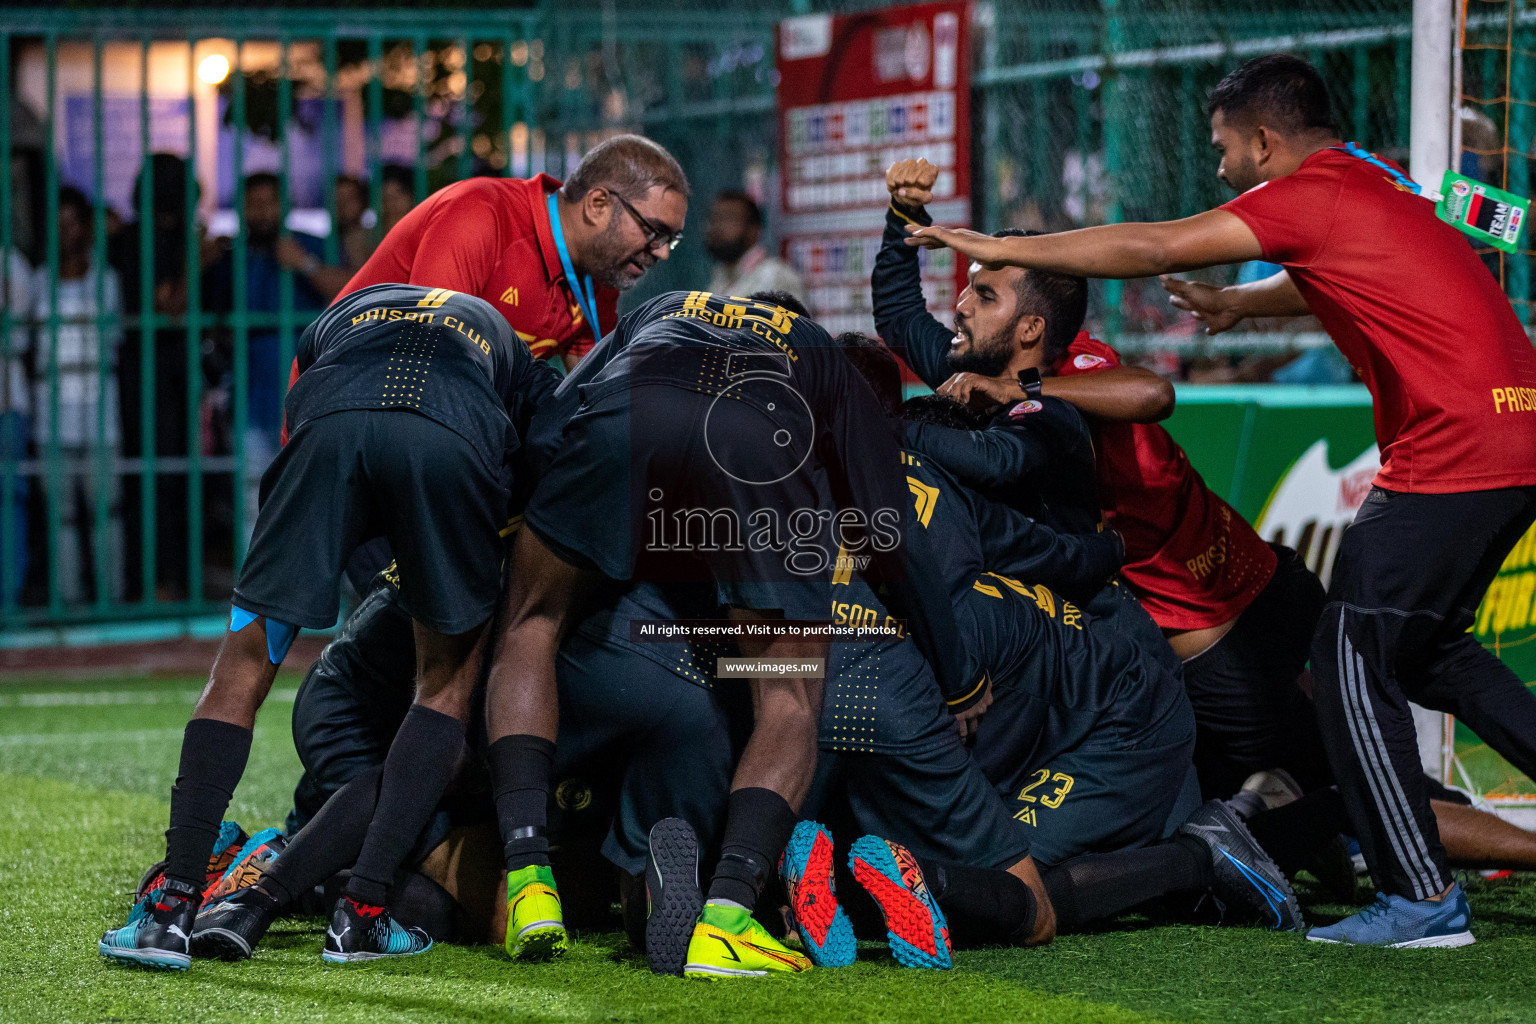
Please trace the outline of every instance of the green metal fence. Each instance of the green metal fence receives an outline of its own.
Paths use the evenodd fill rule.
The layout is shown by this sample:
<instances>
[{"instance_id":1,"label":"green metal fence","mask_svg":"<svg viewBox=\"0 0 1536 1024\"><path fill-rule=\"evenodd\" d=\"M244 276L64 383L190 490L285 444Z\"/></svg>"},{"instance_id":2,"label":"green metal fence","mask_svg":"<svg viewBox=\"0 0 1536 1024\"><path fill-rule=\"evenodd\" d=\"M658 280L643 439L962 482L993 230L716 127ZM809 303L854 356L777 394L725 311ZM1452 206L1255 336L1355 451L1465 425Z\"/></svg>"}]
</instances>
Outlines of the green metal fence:
<instances>
[{"instance_id":1,"label":"green metal fence","mask_svg":"<svg viewBox=\"0 0 1536 1024\"><path fill-rule=\"evenodd\" d=\"M368 208L381 211L391 163L405 167L412 200L470 174L562 174L604 131L639 128L666 144L686 162L700 195L771 173L773 17L741 11L728 19L583 12L177 10L0 10L0 254L20 253L33 271L6 257L6 301L0 308L0 365L31 382L24 400L6 399L0 432L0 627L28 641L58 639L24 627L133 619L189 621L222 608L246 547L257 476L277 441L271 396L281 394L297 337L321 305L306 284L307 270L273 261L247 221L247 174L275 174L280 217L338 226L338 173L349 170L364 182ZM91 201L84 243L60 227L60 189L83 185ZM652 286L697 279L709 266L695 246ZM326 227L310 253L321 266L344 266L343 238ZM79 430L83 367L74 363L83 338L94 377ZM68 274L83 245L92 295ZM222 216L228 241L215 245L207 228Z\"/></svg>"},{"instance_id":2,"label":"green metal fence","mask_svg":"<svg viewBox=\"0 0 1536 1024\"><path fill-rule=\"evenodd\" d=\"M251 233L244 182L252 171L275 173L281 219L313 225L315 260L340 267L349 252L339 224L338 172L362 179L368 209L380 213L400 182L411 200L471 173L558 175L606 130L642 130L676 153L695 184L687 235L697 240L711 193L745 185L776 206L773 29L779 17L826 4L724 5L688 9L478 10L0 9L0 254L18 253L33 268L25 309L14 294L10 256L0 338L0 643L55 637L27 629L132 620L186 620L222 611L250 529L254 474L270 455L270 395L281 393L295 340L315 311L303 269L276 267ZM1241 57L1282 49L1309 55L1331 82L1348 137L1407 160L1409 0L1302 2L1236 10L1211 2L978 3L974 162L979 225L1047 228L1192 214L1224 199L1206 143L1205 91ZM1476 3L1464 88L1497 143L1468 148L1515 191L1528 191L1536 17L1526 0ZM1180 328L1155 290L1135 282L1099 286L1091 315L1097 328L1128 346L1155 344ZM117 268L122 301L113 307L108 274L78 278L80 238L60 235L60 185L81 185L89 198L88 265ZM709 260L692 240L649 275L635 297L704 280ZM1517 308L1530 318L1529 255L1498 265ZM20 409L8 384L16 372L31 380L31 410ZM186 173L144 159L156 151L187 159ZM82 436L70 436L70 419L89 421ZM1273 335L1235 342L1273 347Z\"/></svg>"}]
</instances>

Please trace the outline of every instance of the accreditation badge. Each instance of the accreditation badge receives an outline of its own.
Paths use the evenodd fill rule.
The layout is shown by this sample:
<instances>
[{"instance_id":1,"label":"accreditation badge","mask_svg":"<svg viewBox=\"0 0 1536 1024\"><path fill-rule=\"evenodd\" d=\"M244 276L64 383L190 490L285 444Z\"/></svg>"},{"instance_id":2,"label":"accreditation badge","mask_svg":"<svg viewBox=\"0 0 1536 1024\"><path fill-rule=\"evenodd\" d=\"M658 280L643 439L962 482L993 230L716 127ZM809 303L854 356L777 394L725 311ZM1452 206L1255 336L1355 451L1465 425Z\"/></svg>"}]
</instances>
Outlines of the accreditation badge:
<instances>
[{"instance_id":1,"label":"accreditation badge","mask_svg":"<svg viewBox=\"0 0 1536 1024\"><path fill-rule=\"evenodd\" d=\"M1510 253L1518 252L1529 215L1530 200L1496 188L1451 170L1446 170L1436 208L1439 218L1481 242Z\"/></svg>"}]
</instances>

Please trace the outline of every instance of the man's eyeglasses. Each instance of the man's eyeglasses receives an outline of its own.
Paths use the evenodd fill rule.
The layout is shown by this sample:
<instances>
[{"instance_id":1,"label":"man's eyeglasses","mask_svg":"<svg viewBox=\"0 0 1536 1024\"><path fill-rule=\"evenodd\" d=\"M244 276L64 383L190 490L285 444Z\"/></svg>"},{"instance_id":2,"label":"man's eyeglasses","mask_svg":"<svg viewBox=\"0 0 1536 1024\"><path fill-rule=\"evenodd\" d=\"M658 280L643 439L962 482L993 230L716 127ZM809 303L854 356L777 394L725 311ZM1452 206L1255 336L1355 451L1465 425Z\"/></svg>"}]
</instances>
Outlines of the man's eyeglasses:
<instances>
[{"instance_id":1,"label":"man's eyeglasses","mask_svg":"<svg viewBox=\"0 0 1536 1024\"><path fill-rule=\"evenodd\" d=\"M682 240L682 230L673 231L654 223L639 213L634 206L616 191L610 191L610 195L620 203L636 221L646 236L646 250L652 250L664 244L668 250L675 250Z\"/></svg>"}]
</instances>

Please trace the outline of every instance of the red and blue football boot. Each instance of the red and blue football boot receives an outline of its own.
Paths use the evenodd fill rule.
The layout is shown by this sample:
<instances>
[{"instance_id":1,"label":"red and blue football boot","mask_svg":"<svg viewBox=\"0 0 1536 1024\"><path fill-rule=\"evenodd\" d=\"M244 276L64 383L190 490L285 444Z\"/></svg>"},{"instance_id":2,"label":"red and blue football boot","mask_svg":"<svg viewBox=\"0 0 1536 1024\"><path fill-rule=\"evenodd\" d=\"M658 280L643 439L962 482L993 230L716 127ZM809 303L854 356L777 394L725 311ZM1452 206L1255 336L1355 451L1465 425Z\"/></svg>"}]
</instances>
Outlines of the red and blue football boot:
<instances>
[{"instance_id":1,"label":"red and blue football boot","mask_svg":"<svg viewBox=\"0 0 1536 1024\"><path fill-rule=\"evenodd\" d=\"M207 905L256 884L276 860L287 844L287 838L279 828L267 828L261 830L244 843L233 856L218 881L204 891L204 903Z\"/></svg>"},{"instance_id":2,"label":"red and blue football boot","mask_svg":"<svg viewBox=\"0 0 1536 1024\"><path fill-rule=\"evenodd\" d=\"M124 926L106 932L99 941L98 950L101 955L120 962L161 969L184 970L190 965L189 938L200 901L200 894L196 888L167 878L159 887L143 895L135 904Z\"/></svg>"},{"instance_id":3,"label":"red and blue football boot","mask_svg":"<svg viewBox=\"0 0 1536 1024\"><path fill-rule=\"evenodd\" d=\"M845 911L837 902L833 880L834 852L832 837L825 827L815 821L803 820L797 824L782 856L779 868L784 887L788 895L791 918L811 961L818 967L837 967L851 965L856 960L856 941L851 923Z\"/></svg>"},{"instance_id":4,"label":"red and blue football boot","mask_svg":"<svg viewBox=\"0 0 1536 1024\"><path fill-rule=\"evenodd\" d=\"M326 962L344 964L422 954L432 949L433 941L422 928L403 926L393 919L387 908L363 904L343 895L336 903L326 934L322 957Z\"/></svg>"},{"instance_id":5,"label":"red and blue football boot","mask_svg":"<svg viewBox=\"0 0 1536 1024\"><path fill-rule=\"evenodd\" d=\"M235 821L222 821L205 869L205 893L217 884L230 866L237 858L248 838L244 830ZM164 872L166 861L162 860L149 868L142 877L136 891L136 899L140 899L163 885L165 879Z\"/></svg>"},{"instance_id":6,"label":"red and blue football boot","mask_svg":"<svg viewBox=\"0 0 1536 1024\"><path fill-rule=\"evenodd\" d=\"M863 836L850 849L849 864L856 880L874 899L885 918L890 948L896 959L906 967L947 970L953 966L949 933L945 917L927 886L915 857L902 845L873 836Z\"/></svg>"}]
</instances>

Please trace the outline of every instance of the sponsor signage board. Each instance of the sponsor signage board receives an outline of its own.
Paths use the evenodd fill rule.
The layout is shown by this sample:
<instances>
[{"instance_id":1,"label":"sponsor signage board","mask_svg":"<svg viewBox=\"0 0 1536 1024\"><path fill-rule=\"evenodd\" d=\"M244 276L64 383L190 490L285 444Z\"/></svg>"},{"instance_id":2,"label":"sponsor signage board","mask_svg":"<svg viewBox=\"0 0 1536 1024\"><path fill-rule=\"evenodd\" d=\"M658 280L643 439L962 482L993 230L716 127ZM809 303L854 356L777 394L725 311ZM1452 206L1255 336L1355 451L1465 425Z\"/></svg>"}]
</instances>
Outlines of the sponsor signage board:
<instances>
[{"instance_id":1,"label":"sponsor signage board","mask_svg":"<svg viewBox=\"0 0 1536 1024\"><path fill-rule=\"evenodd\" d=\"M924 157L940 169L930 210L936 222L961 227L970 225L970 13L965 2L939 2L837 15L813 13L780 22L777 63L780 79L777 91L783 206L780 235L783 256L806 278L809 308L832 334L853 329L873 334L869 281L884 226L888 197L884 184L884 170L898 159ZM921 253L923 285L929 308L947 323L965 277L965 268L948 249Z\"/></svg>"}]
</instances>

